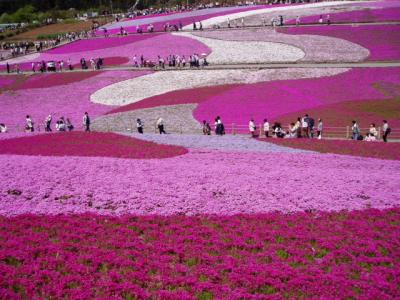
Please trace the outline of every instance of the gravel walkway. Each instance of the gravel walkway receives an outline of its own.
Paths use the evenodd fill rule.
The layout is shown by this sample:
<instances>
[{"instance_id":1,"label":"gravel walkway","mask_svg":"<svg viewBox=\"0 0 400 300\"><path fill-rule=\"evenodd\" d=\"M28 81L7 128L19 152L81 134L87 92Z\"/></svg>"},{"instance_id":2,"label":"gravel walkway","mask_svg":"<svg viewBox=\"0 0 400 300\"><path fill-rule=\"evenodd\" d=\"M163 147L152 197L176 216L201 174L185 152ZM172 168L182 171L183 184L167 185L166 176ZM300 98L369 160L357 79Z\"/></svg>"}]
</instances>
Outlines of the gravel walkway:
<instances>
[{"instance_id":1,"label":"gravel walkway","mask_svg":"<svg viewBox=\"0 0 400 300\"><path fill-rule=\"evenodd\" d=\"M160 144L177 145L188 148L207 149L227 151L265 152L270 153L282 152L287 153L311 153L313 152L298 149L294 149L280 146L270 143L257 141L248 136L240 135L233 135L217 136L213 135L209 136L200 135L172 134L163 135L155 134L135 134L132 136L148 141L152 141Z\"/></svg>"},{"instance_id":2,"label":"gravel walkway","mask_svg":"<svg viewBox=\"0 0 400 300\"><path fill-rule=\"evenodd\" d=\"M180 105L173 105L142 109L119 113L102 116L93 121L92 128L93 130L102 131L127 132L136 132L136 119L140 118L144 124L144 132L154 133L156 130L156 121L160 116L165 120L165 129L167 132L180 133L186 133L197 134L201 133L201 127L197 121L193 117L193 110L196 108L197 104L182 104Z\"/></svg>"}]
</instances>

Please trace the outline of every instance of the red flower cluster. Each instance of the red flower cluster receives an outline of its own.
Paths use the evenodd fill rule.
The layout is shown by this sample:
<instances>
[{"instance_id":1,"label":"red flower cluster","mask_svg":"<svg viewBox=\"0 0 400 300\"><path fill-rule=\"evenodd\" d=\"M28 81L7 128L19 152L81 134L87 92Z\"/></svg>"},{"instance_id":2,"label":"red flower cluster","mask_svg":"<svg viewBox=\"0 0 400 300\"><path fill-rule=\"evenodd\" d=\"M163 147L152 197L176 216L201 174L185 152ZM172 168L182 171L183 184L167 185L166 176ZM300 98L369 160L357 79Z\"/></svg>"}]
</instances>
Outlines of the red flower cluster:
<instances>
[{"instance_id":1,"label":"red flower cluster","mask_svg":"<svg viewBox=\"0 0 400 300\"><path fill-rule=\"evenodd\" d=\"M172 157L188 153L185 148L177 146L162 145L112 133L107 133L95 132L87 133L78 131L73 132L50 134L46 134L17 138L0 140L0 154L34 155L53 156L81 156L104 157L129 158L140 159L163 158Z\"/></svg>"}]
</instances>

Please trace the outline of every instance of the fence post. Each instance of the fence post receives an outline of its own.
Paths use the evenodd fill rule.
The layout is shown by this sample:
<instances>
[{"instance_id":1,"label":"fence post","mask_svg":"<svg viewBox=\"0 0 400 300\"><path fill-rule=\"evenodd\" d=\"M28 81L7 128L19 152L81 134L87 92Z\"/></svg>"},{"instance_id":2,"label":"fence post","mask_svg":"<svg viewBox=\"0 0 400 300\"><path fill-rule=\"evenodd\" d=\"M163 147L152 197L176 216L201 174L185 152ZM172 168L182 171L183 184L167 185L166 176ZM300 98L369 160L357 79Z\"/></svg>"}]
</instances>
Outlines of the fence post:
<instances>
[{"instance_id":1,"label":"fence post","mask_svg":"<svg viewBox=\"0 0 400 300\"><path fill-rule=\"evenodd\" d=\"M346 126L346 138L349 139L349 126Z\"/></svg>"},{"instance_id":2,"label":"fence post","mask_svg":"<svg viewBox=\"0 0 400 300\"><path fill-rule=\"evenodd\" d=\"M380 139L381 137L381 127L378 127L378 134L377 138Z\"/></svg>"},{"instance_id":3,"label":"fence post","mask_svg":"<svg viewBox=\"0 0 400 300\"><path fill-rule=\"evenodd\" d=\"M235 135L235 123L232 123L232 135Z\"/></svg>"},{"instance_id":4,"label":"fence post","mask_svg":"<svg viewBox=\"0 0 400 300\"><path fill-rule=\"evenodd\" d=\"M262 124L260 124L260 128L259 137L261 137L263 132Z\"/></svg>"}]
</instances>

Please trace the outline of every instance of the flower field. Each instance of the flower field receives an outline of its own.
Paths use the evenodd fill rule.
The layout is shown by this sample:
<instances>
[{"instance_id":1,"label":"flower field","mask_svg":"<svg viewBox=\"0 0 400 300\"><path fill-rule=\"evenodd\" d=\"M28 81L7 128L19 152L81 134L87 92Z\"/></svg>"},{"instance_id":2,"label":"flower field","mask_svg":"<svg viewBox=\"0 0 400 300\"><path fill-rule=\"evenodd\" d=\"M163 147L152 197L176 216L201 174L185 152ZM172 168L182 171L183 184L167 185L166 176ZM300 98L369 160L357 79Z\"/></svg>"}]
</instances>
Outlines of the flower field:
<instances>
[{"instance_id":1,"label":"flower field","mask_svg":"<svg viewBox=\"0 0 400 300\"><path fill-rule=\"evenodd\" d=\"M8 132L0 135L0 299L197 299L400 299L400 148L396 135L400 127L400 81L398 24L385 24L282 27L275 30L259 26L261 21L283 14L286 21L300 15L305 23L320 14L331 14L332 20L363 22L393 21L400 6L398 0L384 0L371 2L340 1L303 4L226 7L138 17L106 25L112 35L122 26L130 33L151 23L158 31L167 22L191 27L193 21L202 21L205 30L105 37L98 31L99 37L74 42L40 53L8 60L12 64L19 63L24 74L0 74L0 123L7 125ZM339 127L345 131L354 118L359 123L363 134L371 122L381 126L385 118L393 130L388 143L345 140L285 139L249 137L249 120L254 119L257 135L264 120L281 122L284 128L307 113L315 119L323 118L324 129ZM211 67L165 70L132 68L133 56L154 60L174 54L189 56L195 53L206 55ZM32 61L69 60L76 66L73 72L29 73ZM82 56L86 59L102 57L109 69L81 71L78 63ZM73 132L56 132L55 123L60 117L69 118L74 126ZM228 17L232 23L241 21L258 27L210 29L215 23L226 27ZM215 116L221 116L227 134L218 137L214 132ZM83 112L89 112L92 132L83 132ZM31 115L35 132L23 132L26 115ZM50 113L53 117L51 133L44 132L44 120ZM210 122L212 135L202 135L202 120ZM167 134L159 134L157 123L160 117ZM144 134L136 133L138 117L142 122ZM4 69L7 61L1 61L0 72ZM279 67L267 65L279 61Z\"/></svg>"}]
</instances>

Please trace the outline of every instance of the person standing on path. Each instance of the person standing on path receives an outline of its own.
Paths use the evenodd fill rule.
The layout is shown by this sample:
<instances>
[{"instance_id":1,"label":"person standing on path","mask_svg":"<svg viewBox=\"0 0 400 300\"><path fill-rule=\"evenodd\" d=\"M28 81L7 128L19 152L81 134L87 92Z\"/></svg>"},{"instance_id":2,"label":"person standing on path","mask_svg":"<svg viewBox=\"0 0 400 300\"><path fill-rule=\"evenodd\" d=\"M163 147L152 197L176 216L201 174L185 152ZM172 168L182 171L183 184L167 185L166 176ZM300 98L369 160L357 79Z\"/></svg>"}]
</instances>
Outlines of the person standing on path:
<instances>
[{"instance_id":1,"label":"person standing on path","mask_svg":"<svg viewBox=\"0 0 400 300\"><path fill-rule=\"evenodd\" d=\"M50 132L52 131L51 127L52 117L50 113L45 120L45 130L46 132Z\"/></svg>"},{"instance_id":2,"label":"person standing on path","mask_svg":"<svg viewBox=\"0 0 400 300\"><path fill-rule=\"evenodd\" d=\"M383 131L383 141L386 142L387 142L387 138L391 131L391 130L387 121L388 120L383 120L382 133Z\"/></svg>"},{"instance_id":3,"label":"person standing on path","mask_svg":"<svg viewBox=\"0 0 400 300\"><path fill-rule=\"evenodd\" d=\"M270 137L269 136L269 133L270 127L269 123L267 119L264 119L263 128L264 133L266 138Z\"/></svg>"},{"instance_id":4,"label":"person standing on path","mask_svg":"<svg viewBox=\"0 0 400 300\"><path fill-rule=\"evenodd\" d=\"M256 137L256 126L254 120L255 119L251 119L249 122L249 130L251 134L251 135L253 138Z\"/></svg>"},{"instance_id":5,"label":"person standing on path","mask_svg":"<svg viewBox=\"0 0 400 300\"><path fill-rule=\"evenodd\" d=\"M358 138L360 134L360 130L359 126L355 120L353 120L352 123L352 139L354 140L358 140Z\"/></svg>"},{"instance_id":6,"label":"person standing on path","mask_svg":"<svg viewBox=\"0 0 400 300\"><path fill-rule=\"evenodd\" d=\"M139 134L143 134L143 125L142 121L138 118L136 124L137 130Z\"/></svg>"},{"instance_id":7,"label":"person standing on path","mask_svg":"<svg viewBox=\"0 0 400 300\"><path fill-rule=\"evenodd\" d=\"M83 117L83 125L85 129L85 132L90 132L90 118L87 112L86 111Z\"/></svg>"},{"instance_id":8,"label":"person standing on path","mask_svg":"<svg viewBox=\"0 0 400 300\"><path fill-rule=\"evenodd\" d=\"M321 118L318 119L317 132L317 137L318 139L322 139L323 123Z\"/></svg>"},{"instance_id":9,"label":"person standing on path","mask_svg":"<svg viewBox=\"0 0 400 300\"><path fill-rule=\"evenodd\" d=\"M25 128L26 132L34 132L34 124L30 116L28 114L26 117L26 124Z\"/></svg>"}]
</instances>

